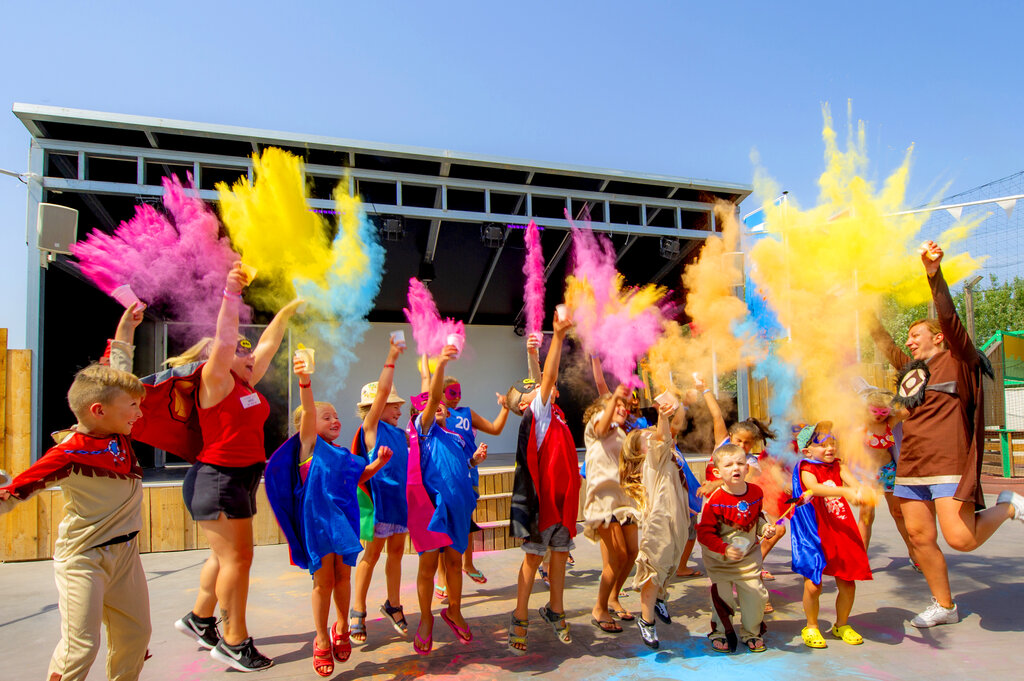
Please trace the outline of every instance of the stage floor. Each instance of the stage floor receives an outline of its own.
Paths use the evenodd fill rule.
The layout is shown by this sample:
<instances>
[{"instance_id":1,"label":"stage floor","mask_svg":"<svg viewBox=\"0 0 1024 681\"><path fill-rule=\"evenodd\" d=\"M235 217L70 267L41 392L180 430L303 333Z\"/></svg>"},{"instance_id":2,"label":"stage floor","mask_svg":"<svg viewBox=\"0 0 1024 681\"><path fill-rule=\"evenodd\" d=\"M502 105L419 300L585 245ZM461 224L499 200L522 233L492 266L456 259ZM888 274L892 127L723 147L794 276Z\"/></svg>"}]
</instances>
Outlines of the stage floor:
<instances>
[{"instance_id":1,"label":"stage floor","mask_svg":"<svg viewBox=\"0 0 1024 681\"><path fill-rule=\"evenodd\" d=\"M875 580L860 584L851 622L867 640L857 648L830 639L828 650L810 650L798 641L803 619L800 603L801 579L788 571L788 540L784 539L767 563L779 578L768 584L776 612L768 616L767 653L715 654L708 647L708 591L704 577L675 582L669 591L673 625L658 625L663 648L655 652L643 646L633 625L620 634L605 634L589 624L600 566L599 550L580 536L575 567L569 574L566 598L574 642L562 646L535 612L546 601L546 588L539 580L531 603L530 653L522 658L508 655L504 646L507 621L515 600L515 581L521 554L519 549L478 555L476 562L490 580L485 586L466 581L465 611L476 640L461 646L438 617L435 621L435 649L428 658L414 654L410 638L401 640L376 611L383 600L383 574L379 571L369 593L368 644L355 647L351 660L338 666L333 678L342 680L467 679L473 680L535 678L596 681L687 679L788 679L910 679L1019 678L1024 652L1020 644L1024 621L1019 605L1024 599L1024 525L1007 523L988 544L972 554L947 553L952 581L963 622L919 632L906 622L930 600L923 578L910 568L890 517L881 508L871 552ZM262 651L278 662L259 679L313 679L309 576L289 565L286 546L256 547L249 602L249 627ZM199 681L240 678L237 673L226 671L171 626L192 604L205 551L145 554L142 560L148 573L153 624L152 653L141 678L153 681ZM0 565L0 593L4 594L0 626L4 668L23 679L44 678L49 657L58 637L58 617L51 561ZM411 579L417 558L405 555L403 593L411 627L418 621ZM829 584L822 600L822 622L831 624L835 589ZM102 652L88 679L105 679ZM636 612L639 596L631 591L623 603Z\"/></svg>"}]
</instances>

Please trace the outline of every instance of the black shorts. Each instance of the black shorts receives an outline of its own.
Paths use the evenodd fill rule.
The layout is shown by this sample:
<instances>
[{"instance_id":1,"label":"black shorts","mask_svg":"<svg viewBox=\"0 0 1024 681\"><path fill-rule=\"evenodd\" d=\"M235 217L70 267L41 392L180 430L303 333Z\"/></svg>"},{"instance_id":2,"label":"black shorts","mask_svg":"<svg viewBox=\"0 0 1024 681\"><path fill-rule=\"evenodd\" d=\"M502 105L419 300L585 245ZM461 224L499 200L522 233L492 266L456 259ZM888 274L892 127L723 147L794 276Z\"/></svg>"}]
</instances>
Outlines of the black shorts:
<instances>
[{"instance_id":1,"label":"black shorts","mask_svg":"<svg viewBox=\"0 0 1024 681\"><path fill-rule=\"evenodd\" d=\"M252 518L256 512L256 493L265 465L261 463L243 467L226 467L197 462L188 471L183 484L183 496L186 507L194 520L198 521L219 519L221 513L230 519Z\"/></svg>"}]
</instances>

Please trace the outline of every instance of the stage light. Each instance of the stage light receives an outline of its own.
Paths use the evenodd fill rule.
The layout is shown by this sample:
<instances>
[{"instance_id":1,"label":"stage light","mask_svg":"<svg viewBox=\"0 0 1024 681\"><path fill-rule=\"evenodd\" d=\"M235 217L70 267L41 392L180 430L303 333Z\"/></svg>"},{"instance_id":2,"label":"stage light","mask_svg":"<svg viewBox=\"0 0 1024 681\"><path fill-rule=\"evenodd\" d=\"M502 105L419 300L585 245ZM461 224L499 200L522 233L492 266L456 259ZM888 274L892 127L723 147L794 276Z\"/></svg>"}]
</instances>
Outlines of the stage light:
<instances>
[{"instance_id":1,"label":"stage light","mask_svg":"<svg viewBox=\"0 0 1024 681\"><path fill-rule=\"evenodd\" d=\"M390 217L381 217L379 221L380 231L385 241L399 241L405 237L404 222L401 217L388 216Z\"/></svg>"},{"instance_id":2,"label":"stage light","mask_svg":"<svg viewBox=\"0 0 1024 681\"><path fill-rule=\"evenodd\" d=\"M420 264L417 278L424 283L429 283L435 279L436 273L434 263L425 261Z\"/></svg>"},{"instance_id":3,"label":"stage light","mask_svg":"<svg viewBox=\"0 0 1024 681\"><path fill-rule=\"evenodd\" d=\"M503 244L505 237L505 227L496 223L484 223L481 227L481 241L487 248L498 248Z\"/></svg>"},{"instance_id":4,"label":"stage light","mask_svg":"<svg viewBox=\"0 0 1024 681\"><path fill-rule=\"evenodd\" d=\"M678 257L681 248L679 239L670 237L661 237L659 246L661 258L672 259Z\"/></svg>"}]
</instances>

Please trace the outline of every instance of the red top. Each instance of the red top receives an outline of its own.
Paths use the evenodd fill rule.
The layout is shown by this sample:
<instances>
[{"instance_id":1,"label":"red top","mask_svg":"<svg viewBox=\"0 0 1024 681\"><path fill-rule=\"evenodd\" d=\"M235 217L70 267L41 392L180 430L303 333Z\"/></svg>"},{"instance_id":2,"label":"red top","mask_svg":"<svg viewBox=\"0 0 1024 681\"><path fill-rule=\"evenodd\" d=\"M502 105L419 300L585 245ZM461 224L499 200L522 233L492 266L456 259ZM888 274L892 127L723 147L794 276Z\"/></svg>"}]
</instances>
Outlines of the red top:
<instances>
[{"instance_id":1,"label":"red top","mask_svg":"<svg viewBox=\"0 0 1024 681\"><path fill-rule=\"evenodd\" d=\"M576 522L579 506L580 478L575 444L563 413L557 405L552 404L552 418L540 449L537 451L535 428L531 428L528 455L530 474L536 486L539 505L539 520L538 528L541 532L560 522L569 530L570 536L576 536Z\"/></svg>"},{"instance_id":2,"label":"red top","mask_svg":"<svg viewBox=\"0 0 1024 681\"><path fill-rule=\"evenodd\" d=\"M823 574L846 580L870 580L872 576L857 520L848 501L841 497L826 497L814 496L811 501L817 517L818 532L826 563ZM838 487L844 484L841 478L839 461L830 464L801 461L798 465L800 472L811 472L820 485Z\"/></svg>"},{"instance_id":3,"label":"red top","mask_svg":"<svg viewBox=\"0 0 1024 681\"><path fill-rule=\"evenodd\" d=\"M269 404L265 397L232 373L234 387L227 397L214 406L207 408L197 407L198 419L203 438L204 446L198 457L199 462L221 466L239 468L266 462L263 426L270 413Z\"/></svg>"},{"instance_id":4,"label":"red top","mask_svg":"<svg viewBox=\"0 0 1024 681\"><path fill-rule=\"evenodd\" d=\"M729 545L722 538L722 526L729 526L745 532L754 531L762 511L763 497L762 490L756 485L748 483L746 492L739 496L733 495L722 487L715 490L704 502L700 519L696 529L699 542L712 551L724 554Z\"/></svg>"}]
</instances>

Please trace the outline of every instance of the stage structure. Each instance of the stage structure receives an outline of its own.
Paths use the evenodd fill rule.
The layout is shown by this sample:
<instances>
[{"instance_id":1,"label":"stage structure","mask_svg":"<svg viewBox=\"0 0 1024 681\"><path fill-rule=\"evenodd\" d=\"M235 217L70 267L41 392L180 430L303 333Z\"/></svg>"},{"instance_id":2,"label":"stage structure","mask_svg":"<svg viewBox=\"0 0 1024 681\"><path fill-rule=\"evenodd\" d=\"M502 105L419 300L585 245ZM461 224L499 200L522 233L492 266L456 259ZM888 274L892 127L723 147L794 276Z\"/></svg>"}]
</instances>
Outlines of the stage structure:
<instances>
[{"instance_id":1,"label":"stage structure","mask_svg":"<svg viewBox=\"0 0 1024 681\"><path fill-rule=\"evenodd\" d=\"M215 184L253 175L251 156L272 145L304 157L312 208L331 210L331 189L344 178L378 222L386 251L386 272L371 323L400 324L409 277L427 279L441 313L474 324L523 329L523 228L531 218L540 225L549 281L547 305L549 315L560 298L571 242L565 212L575 217L588 210L594 229L610 236L618 253L618 267L630 284L657 282L679 290L681 271L708 235L717 230L712 206L716 198L738 203L752 192L748 185L498 157L390 144L17 103L12 109L31 134L27 225L29 269L28 345L33 354L33 461L44 447L46 433L66 425L69 415L63 398L73 372L100 353L121 308L85 281L62 254L47 262L36 248L36 226L40 202L60 204L79 210L78 238L95 229L111 232L141 202L157 202L162 194L161 178L174 174L184 181L190 173L204 200L216 202ZM165 320L147 319L137 334L137 373L154 370L169 352ZM682 158L679 165L699 166Z\"/></svg>"}]
</instances>

